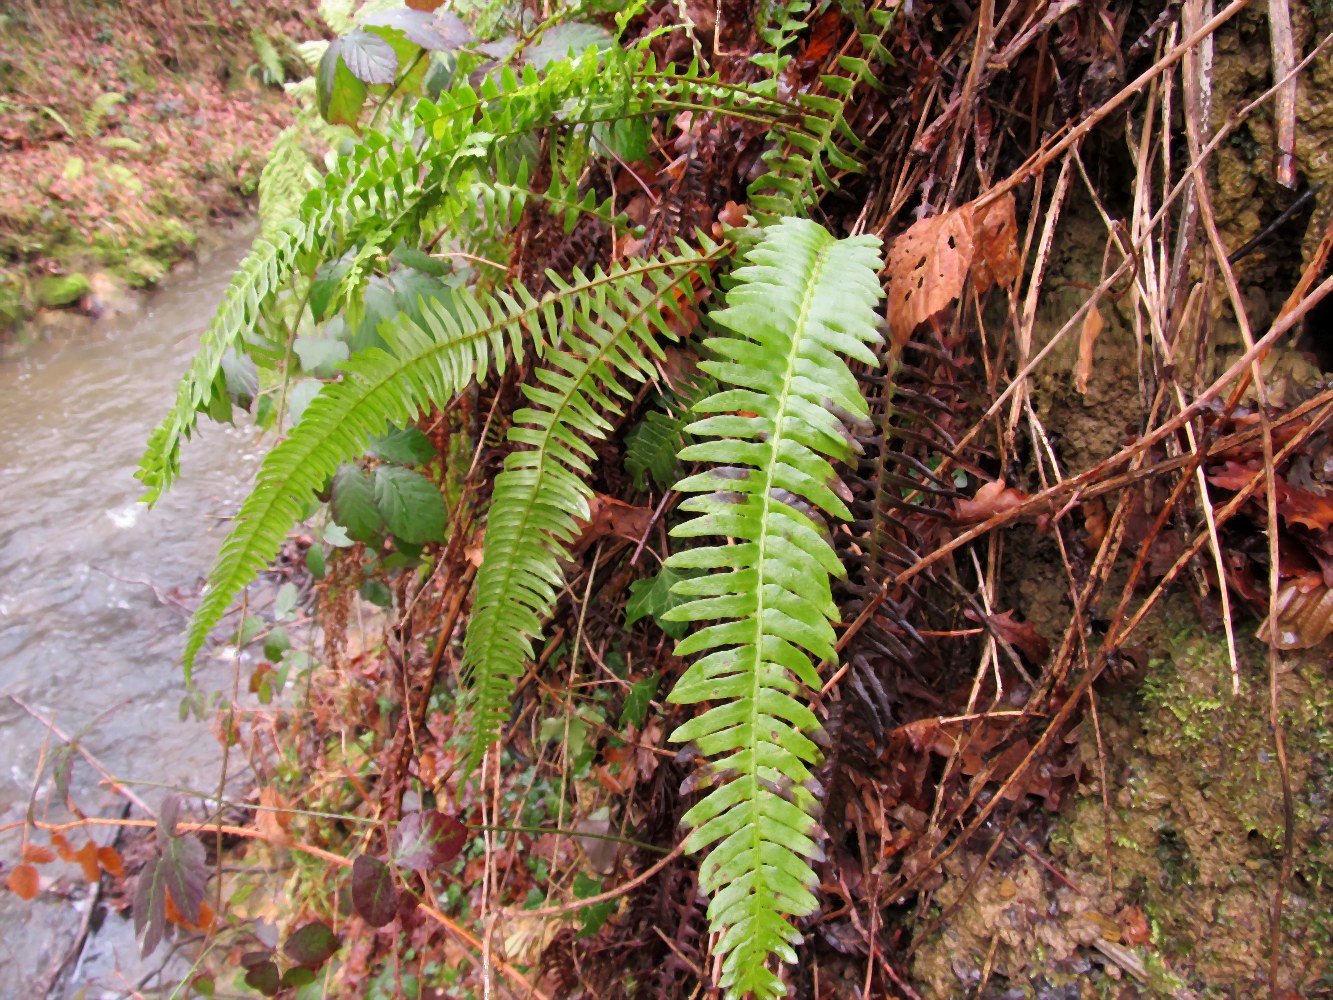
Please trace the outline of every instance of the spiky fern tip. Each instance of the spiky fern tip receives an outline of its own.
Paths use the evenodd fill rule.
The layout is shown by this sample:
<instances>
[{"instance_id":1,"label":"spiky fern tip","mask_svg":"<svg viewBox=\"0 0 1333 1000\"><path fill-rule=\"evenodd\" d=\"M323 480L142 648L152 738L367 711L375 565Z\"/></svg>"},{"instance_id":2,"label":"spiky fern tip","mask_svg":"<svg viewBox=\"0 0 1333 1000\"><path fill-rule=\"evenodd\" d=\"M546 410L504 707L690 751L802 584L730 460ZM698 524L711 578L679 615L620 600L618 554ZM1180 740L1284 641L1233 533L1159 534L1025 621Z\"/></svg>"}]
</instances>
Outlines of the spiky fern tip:
<instances>
[{"instance_id":1,"label":"spiky fern tip","mask_svg":"<svg viewBox=\"0 0 1333 1000\"><path fill-rule=\"evenodd\" d=\"M869 412L845 358L876 365L879 244L873 236L836 240L814 221L787 219L765 230L712 322L731 332L708 342L717 359L701 364L724 388L694 407L706 416L686 429L703 440L682 450L682 460L712 463L714 467L677 483L677 491L699 494L681 505L698 516L672 530L677 538L723 535L733 543L684 550L669 557L667 567L711 571L676 583L674 593L693 599L664 616L674 621L708 622L677 645L677 656L706 653L687 670L669 697L676 704L714 703L671 735L673 742L693 742L707 760L714 789L685 815L688 851L709 851L701 864L700 887L712 897L708 912L722 964L721 986L729 996L779 997L786 992L772 960L793 961L800 934L789 920L815 911L816 803L811 767L821 758L812 738L820 724L801 694L820 685L814 662L836 658L830 576L843 574L823 516L851 517L838 492L846 492L828 459L847 460L857 448L847 426L866 424Z\"/></svg>"},{"instance_id":2,"label":"spiky fern tip","mask_svg":"<svg viewBox=\"0 0 1333 1000\"><path fill-rule=\"evenodd\" d=\"M468 759L473 768L497 738L509 713L514 689L533 653L533 643L565 582L561 563L569 558L568 547L578 536L578 519L588 519L592 489L587 480L596 455L589 441L602 439L611 426L608 418L621 412L617 399L629 398L626 383L641 383L654 374L653 357L662 357L661 342L678 338L673 327L682 305L694 298L693 284L704 277L727 247L705 240L701 247L648 260L631 259L589 279L575 271L574 282L604 281L598 292L564 317L562 339L535 375L538 384L523 386L530 407L517 412L508 438L521 448L509 455L494 488L464 647L463 672L469 688Z\"/></svg>"}]
</instances>

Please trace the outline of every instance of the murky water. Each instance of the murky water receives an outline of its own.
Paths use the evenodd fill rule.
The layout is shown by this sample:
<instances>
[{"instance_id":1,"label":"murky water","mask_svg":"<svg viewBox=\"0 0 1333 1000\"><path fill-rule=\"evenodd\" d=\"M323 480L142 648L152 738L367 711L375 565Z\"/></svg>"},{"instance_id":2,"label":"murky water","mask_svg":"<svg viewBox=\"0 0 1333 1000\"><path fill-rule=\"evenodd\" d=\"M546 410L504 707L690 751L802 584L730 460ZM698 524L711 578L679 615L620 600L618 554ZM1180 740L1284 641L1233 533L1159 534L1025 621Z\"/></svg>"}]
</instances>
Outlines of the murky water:
<instances>
[{"instance_id":1,"label":"murky water","mask_svg":"<svg viewBox=\"0 0 1333 1000\"><path fill-rule=\"evenodd\" d=\"M132 475L147 435L169 406L173 390L251 234L229 235L205 263L148 300L139 310L45 342L0 367L0 824L22 819L32 792L39 757L61 745L12 695L67 733L117 776L203 789L216 788L220 748L203 723L178 721L178 707L185 691L179 663L183 628L204 574L252 472L259 449L253 430L208 426L185 450L182 479L152 512L136 501L142 489ZM35 997L75 943L84 894L68 865L52 865L43 873L67 878L28 905L0 889L0 997ZM75 761L72 786L76 803L88 813L117 813L122 802L97 785L98 775L82 761ZM195 675L201 689L230 688L230 670L206 666ZM17 836L0 834L0 860L6 872L17 854ZM114 972L104 971L91 996L118 996ZM37 787L38 815L52 792L49 771ZM157 787L138 787L138 794L153 805L166 793Z\"/></svg>"}]
</instances>

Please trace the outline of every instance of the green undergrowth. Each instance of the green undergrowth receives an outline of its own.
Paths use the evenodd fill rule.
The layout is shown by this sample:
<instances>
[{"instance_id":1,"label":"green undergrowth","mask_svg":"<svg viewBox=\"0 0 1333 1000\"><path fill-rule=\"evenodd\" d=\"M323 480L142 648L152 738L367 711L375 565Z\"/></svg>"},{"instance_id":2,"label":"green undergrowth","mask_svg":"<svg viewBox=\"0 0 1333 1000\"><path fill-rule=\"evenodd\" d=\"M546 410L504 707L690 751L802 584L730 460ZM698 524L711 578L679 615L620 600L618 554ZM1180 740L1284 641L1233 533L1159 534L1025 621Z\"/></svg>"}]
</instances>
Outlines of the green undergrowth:
<instances>
[{"instance_id":1,"label":"green undergrowth","mask_svg":"<svg viewBox=\"0 0 1333 1000\"><path fill-rule=\"evenodd\" d=\"M44 307L98 309L105 288L154 286L180 260L190 255L204 232L219 219L248 210L270 145L291 116L279 88L287 75L301 72L291 37L308 37L305 21L315 5L277 5L264 0L208 0L187 10L171 3L144 7L63 0L54 4L8 4L0 19L6 43L0 62L0 330L11 328Z\"/></svg>"}]
</instances>

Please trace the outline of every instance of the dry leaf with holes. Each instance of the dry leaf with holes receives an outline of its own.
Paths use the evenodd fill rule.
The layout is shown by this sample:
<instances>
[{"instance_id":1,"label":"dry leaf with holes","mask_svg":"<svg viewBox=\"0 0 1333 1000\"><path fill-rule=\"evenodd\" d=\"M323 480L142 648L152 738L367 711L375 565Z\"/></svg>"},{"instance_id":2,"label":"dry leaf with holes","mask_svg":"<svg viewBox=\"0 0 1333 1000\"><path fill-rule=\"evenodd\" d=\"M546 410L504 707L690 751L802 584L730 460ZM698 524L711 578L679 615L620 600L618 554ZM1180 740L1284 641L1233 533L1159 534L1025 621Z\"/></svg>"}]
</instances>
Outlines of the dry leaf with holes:
<instances>
[{"instance_id":1,"label":"dry leaf with holes","mask_svg":"<svg viewBox=\"0 0 1333 1000\"><path fill-rule=\"evenodd\" d=\"M1080 393L1086 395L1093 368L1095 343L1105 327L1105 323L1099 309L1094 305L1085 316L1080 336L1078 356L1074 372L1075 386Z\"/></svg>"},{"instance_id":2,"label":"dry leaf with holes","mask_svg":"<svg viewBox=\"0 0 1333 1000\"><path fill-rule=\"evenodd\" d=\"M920 324L934 317L958 299L970 274L978 291L984 291L995 285L1011 285L1021 272L1013 195L1007 195L980 209L974 201L942 215L917 222L896 238L888 252L887 271L889 280L888 317L895 342L902 344Z\"/></svg>"}]
</instances>

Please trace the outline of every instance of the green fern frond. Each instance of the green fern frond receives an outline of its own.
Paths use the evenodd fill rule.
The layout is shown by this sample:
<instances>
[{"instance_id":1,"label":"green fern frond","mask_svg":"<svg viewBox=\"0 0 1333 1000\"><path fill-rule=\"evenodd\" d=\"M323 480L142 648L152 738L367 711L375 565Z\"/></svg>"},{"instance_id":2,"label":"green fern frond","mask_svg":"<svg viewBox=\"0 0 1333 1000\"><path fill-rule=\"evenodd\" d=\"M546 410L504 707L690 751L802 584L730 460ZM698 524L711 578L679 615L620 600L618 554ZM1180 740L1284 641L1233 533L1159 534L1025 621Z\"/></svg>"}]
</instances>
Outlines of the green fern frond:
<instances>
[{"instance_id":1,"label":"green fern frond","mask_svg":"<svg viewBox=\"0 0 1333 1000\"><path fill-rule=\"evenodd\" d=\"M259 180L259 217L262 237L273 236L280 225L296 215L307 193L319 180L303 143L304 129L297 124L283 130L273 144Z\"/></svg>"},{"instance_id":2,"label":"green fern frond","mask_svg":"<svg viewBox=\"0 0 1333 1000\"><path fill-rule=\"evenodd\" d=\"M675 537L726 536L735 543L678 551L666 562L669 568L712 571L677 584L672 591L693 599L665 616L676 621L709 622L678 644L676 655L707 653L690 667L669 696L673 703L714 705L672 733L671 740L694 743L708 760L715 788L686 814L688 851L709 850L701 865L700 886L712 897L708 912L722 964L721 986L732 996L777 997L785 992L771 959L793 961L800 934L788 920L815 910L813 860L819 857L811 768L820 757L811 735L820 725L800 693L821 685L813 662L836 657L830 575L843 575L823 515L850 518L829 458L848 459L855 449L846 424L865 424L869 412L844 357L874 365L879 337L874 306L880 297L878 239L859 236L837 241L815 222L790 218L768 228L735 276L739 281L712 320L730 332L708 344L718 359L701 365L725 387L695 408L710 415L690 425L689 433L709 439L683 449L681 459L714 463L716 467L676 484L682 492L699 493L681 506L700 515L672 530Z\"/></svg>"},{"instance_id":3,"label":"green fern frond","mask_svg":"<svg viewBox=\"0 0 1333 1000\"><path fill-rule=\"evenodd\" d=\"M661 357L660 341L677 339L670 322L693 281L706 273L725 247L705 240L701 248L649 261L631 260L588 279L575 271L575 283L602 282L595 295L574 302L562 320L563 339L534 377L539 384L523 386L530 407L517 412L508 440L523 447L510 455L495 485L464 647L463 672L469 687L469 761L473 767L498 735L509 712L515 685L531 659L533 646L564 582L561 562L569 558L568 547L578 536L578 520L588 518L592 489L588 482L595 453L588 441L603 439L611 426L607 417L621 412L617 398L631 398L623 383L642 382L654 374L653 357Z\"/></svg>"},{"instance_id":4,"label":"green fern frond","mask_svg":"<svg viewBox=\"0 0 1333 1000\"><path fill-rule=\"evenodd\" d=\"M650 411L625 436L625 467L639 489L646 487L645 475L650 474L661 488L670 488L678 477L679 467L678 452L694 439L685 432L689 410L701 400L715 392L718 385L712 378L696 373L694 377L680 385L677 391L669 394L663 409Z\"/></svg>"},{"instance_id":5,"label":"green fern frond","mask_svg":"<svg viewBox=\"0 0 1333 1000\"><path fill-rule=\"evenodd\" d=\"M386 423L404 427L429 405L446 403L469 382L486 378L492 367L503 368L506 348L521 356L526 335L539 356L562 339L564 326L587 322L605 298L607 286L624 280L624 268L560 285L538 301L519 284L509 293L481 297L460 289L447 301L421 302L424 329L403 313L379 330L389 348L361 350L343 365L341 379L324 387L286 439L267 456L210 573L207 593L191 620L183 658L188 678L198 652L233 600L278 551L285 536L340 463L364 454L372 436L383 433ZM641 263L636 270L645 282L657 271L674 271L681 263L675 257Z\"/></svg>"}]
</instances>

